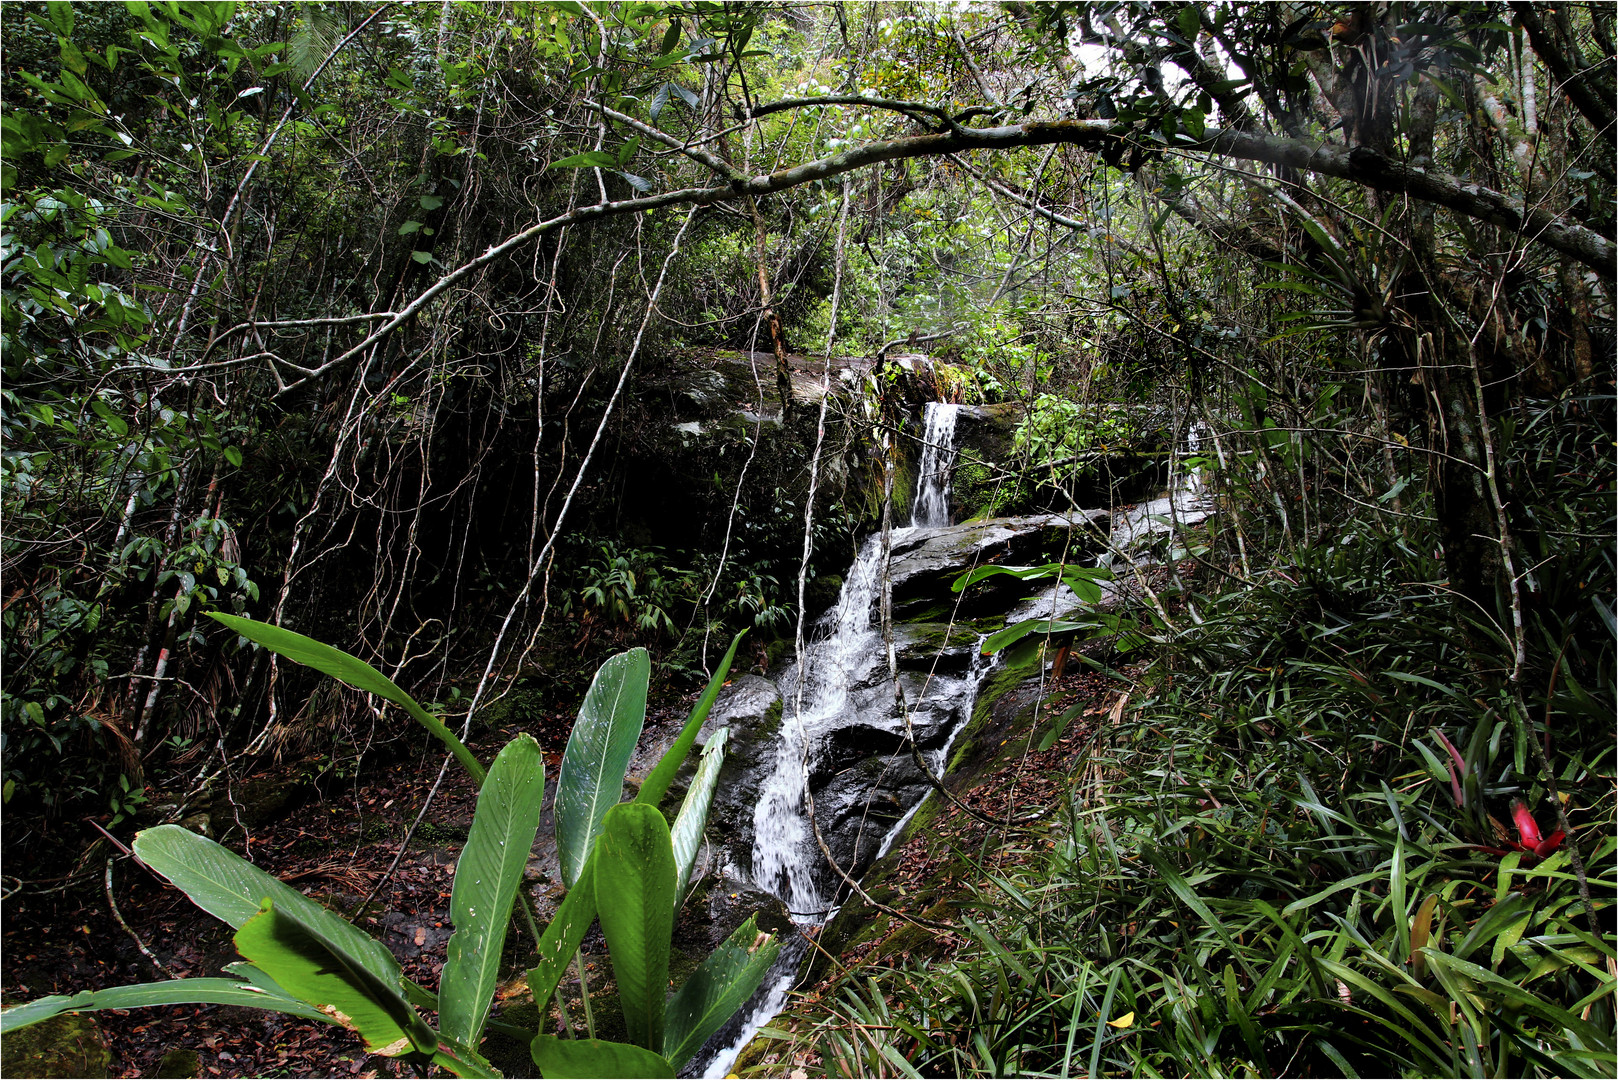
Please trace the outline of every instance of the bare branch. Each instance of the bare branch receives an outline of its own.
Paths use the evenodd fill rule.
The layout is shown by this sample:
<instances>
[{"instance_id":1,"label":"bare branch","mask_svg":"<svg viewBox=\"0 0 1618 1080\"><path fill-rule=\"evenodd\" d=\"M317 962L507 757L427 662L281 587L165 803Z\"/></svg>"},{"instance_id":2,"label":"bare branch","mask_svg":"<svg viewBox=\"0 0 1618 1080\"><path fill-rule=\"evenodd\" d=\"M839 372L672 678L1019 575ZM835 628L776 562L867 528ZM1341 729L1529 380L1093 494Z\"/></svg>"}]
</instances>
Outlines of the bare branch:
<instances>
[{"instance_id":1,"label":"bare branch","mask_svg":"<svg viewBox=\"0 0 1618 1080\"><path fill-rule=\"evenodd\" d=\"M458 283L523 244L565 225L677 205L704 206L735 196L764 196L885 162L946 155L975 149L1006 150L1066 143L1093 151L1122 143L1145 147L1154 152L1209 153L1276 164L1355 182L1377 190L1399 192L1497 226L1568 255L1609 279L1618 276L1618 248L1609 237L1560 217L1543 207L1526 208L1520 199L1450 175L1406 165L1370 149L1210 128L1200 140L1182 136L1170 144L1132 125L1103 120L1062 120L1024 123L983 129L957 127L949 132L875 141L794 167L717 186L683 188L643 197L596 203L553 217L515 234L440 278L358 344L307 374L312 378L349 362ZM803 105L837 103L840 98L790 99Z\"/></svg>"}]
</instances>

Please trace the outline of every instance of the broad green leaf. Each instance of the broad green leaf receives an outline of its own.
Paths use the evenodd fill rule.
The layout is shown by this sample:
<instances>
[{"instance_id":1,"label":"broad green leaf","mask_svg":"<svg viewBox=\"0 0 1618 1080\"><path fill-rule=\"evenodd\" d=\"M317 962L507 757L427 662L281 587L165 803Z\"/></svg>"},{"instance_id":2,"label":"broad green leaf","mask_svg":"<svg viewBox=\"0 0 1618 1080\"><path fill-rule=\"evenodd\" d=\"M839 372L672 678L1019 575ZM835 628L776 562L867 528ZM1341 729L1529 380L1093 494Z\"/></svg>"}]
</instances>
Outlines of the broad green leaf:
<instances>
[{"instance_id":1,"label":"broad green leaf","mask_svg":"<svg viewBox=\"0 0 1618 1080\"><path fill-rule=\"evenodd\" d=\"M676 870L668 825L659 811L644 804L627 803L612 807L605 817L594 874L598 914L607 942L630 1040L649 1048L662 1046Z\"/></svg>"},{"instance_id":2,"label":"broad green leaf","mask_svg":"<svg viewBox=\"0 0 1618 1080\"><path fill-rule=\"evenodd\" d=\"M164 825L138 833L133 846L138 857L181 889L199 907L237 929L258 914L264 899L272 900L278 909L319 933L321 937L339 945L347 955L358 958L372 975L398 986L402 978L398 963L386 947L345 920L211 840L174 825Z\"/></svg>"},{"instance_id":3,"label":"broad green leaf","mask_svg":"<svg viewBox=\"0 0 1618 1080\"><path fill-rule=\"evenodd\" d=\"M221 1004L264 1009L330 1023L337 1022L314 1006L283 994L272 993L247 980L228 978L194 978L129 985L68 995L53 995L0 1011L0 1035L31 1025L63 1013L182 1004Z\"/></svg>"},{"instance_id":4,"label":"broad green leaf","mask_svg":"<svg viewBox=\"0 0 1618 1080\"><path fill-rule=\"evenodd\" d=\"M605 151L588 151L583 153L570 156L551 163L550 167L589 167L612 168L618 163L615 155Z\"/></svg>"},{"instance_id":5,"label":"broad green leaf","mask_svg":"<svg viewBox=\"0 0 1618 1080\"><path fill-rule=\"evenodd\" d=\"M47 17L53 29L61 36L65 38L71 36L74 24L74 15L72 4L66 0L52 0L46 5Z\"/></svg>"},{"instance_id":6,"label":"broad green leaf","mask_svg":"<svg viewBox=\"0 0 1618 1080\"><path fill-rule=\"evenodd\" d=\"M503 1074L477 1052L471 1048L440 1035L438 1047L431 1057L433 1064L457 1076L471 1080L498 1080Z\"/></svg>"},{"instance_id":7,"label":"broad green leaf","mask_svg":"<svg viewBox=\"0 0 1618 1080\"><path fill-rule=\"evenodd\" d=\"M537 947L538 961L526 974L536 1008L543 1018L548 1004L570 961L579 948L587 931L596 918L596 898L594 886L594 859L591 859L573 888L568 892L542 935Z\"/></svg>"},{"instance_id":8,"label":"broad green leaf","mask_svg":"<svg viewBox=\"0 0 1618 1080\"><path fill-rule=\"evenodd\" d=\"M425 710L393 682L370 665L347 653L305 636L276 626L237 616L208 611L209 616L244 637L298 663L308 666L358 689L399 705L444 743L480 785L486 772L470 750L440 721Z\"/></svg>"},{"instance_id":9,"label":"broad green leaf","mask_svg":"<svg viewBox=\"0 0 1618 1080\"><path fill-rule=\"evenodd\" d=\"M608 809L619 802L627 768L643 727L650 668L647 650L639 648L609 658L599 669L582 704L560 766L554 808L559 856L564 884L571 889L577 882Z\"/></svg>"},{"instance_id":10,"label":"broad green leaf","mask_svg":"<svg viewBox=\"0 0 1618 1080\"><path fill-rule=\"evenodd\" d=\"M983 655L991 655L1032 634L1056 634L1095 629L1095 624L1090 621L1074 621L1051 619L1032 619L1019 622L988 636L980 647Z\"/></svg>"},{"instance_id":11,"label":"broad green leaf","mask_svg":"<svg viewBox=\"0 0 1618 1080\"><path fill-rule=\"evenodd\" d=\"M272 900L265 900L259 913L238 930L234 939L239 952L291 994L314 1005L332 1009L337 1020L364 1038L368 1051L394 1056L412 1049L429 1054L437 1051L438 1036L407 1002L398 987L398 980L380 979L371 973L360 957L351 955L340 945L329 940L288 913L277 910Z\"/></svg>"},{"instance_id":12,"label":"broad green leaf","mask_svg":"<svg viewBox=\"0 0 1618 1080\"><path fill-rule=\"evenodd\" d=\"M479 793L468 838L458 860L451 899L451 916L455 929L449 941L439 989L441 1008L439 1023L444 1035L472 1047L479 1044L492 999L513 901L519 890L536 834L545 791L543 754L532 736L521 735L509 742L496 758Z\"/></svg>"},{"instance_id":13,"label":"broad green leaf","mask_svg":"<svg viewBox=\"0 0 1618 1080\"><path fill-rule=\"evenodd\" d=\"M656 806L661 802L696 738L723 686L741 641L746 633L745 629L737 633L677 738L644 781L634 801Z\"/></svg>"},{"instance_id":14,"label":"broad green leaf","mask_svg":"<svg viewBox=\"0 0 1618 1080\"><path fill-rule=\"evenodd\" d=\"M600 1077L637 1078L666 1078L675 1076L675 1067L662 1056L635 1045L591 1039L565 1040L552 1035L540 1034L531 1045L531 1054L542 1075L549 1080L593 1080Z\"/></svg>"},{"instance_id":15,"label":"broad green leaf","mask_svg":"<svg viewBox=\"0 0 1618 1080\"><path fill-rule=\"evenodd\" d=\"M651 120L655 123L661 111L666 105L670 91L670 84L665 82L655 93L648 107L648 114Z\"/></svg>"},{"instance_id":16,"label":"broad green leaf","mask_svg":"<svg viewBox=\"0 0 1618 1080\"><path fill-rule=\"evenodd\" d=\"M1201 24L1199 11L1194 5L1186 5L1178 14L1176 18L1177 23L1182 33L1186 38L1194 41L1200 29Z\"/></svg>"},{"instance_id":17,"label":"broad green leaf","mask_svg":"<svg viewBox=\"0 0 1618 1080\"><path fill-rule=\"evenodd\" d=\"M677 875L674 898L676 913L683 898L696 857L699 851L712 797L725 756L724 748L729 728L722 728L713 735L704 750L696 773L671 830L671 838Z\"/></svg>"},{"instance_id":18,"label":"broad green leaf","mask_svg":"<svg viewBox=\"0 0 1618 1080\"><path fill-rule=\"evenodd\" d=\"M1096 603L1102 595L1097 582L1113 580L1113 575L1108 569L1082 567L1060 563L1053 563L1035 567L1018 567L994 565L981 566L957 578L951 585L952 592L960 592L971 585L992 576L1004 574L1023 580L1043 578L1058 578L1072 590L1078 598L1088 603Z\"/></svg>"},{"instance_id":19,"label":"broad green leaf","mask_svg":"<svg viewBox=\"0 0 1618 1080\"><path fill-rule=\"evenodd\" d=\"M756 991L774 963L780 948L779 941L771 936L760 942L755 917L750 917L716 950L705 959L668 1002L664 1054L676 1067L683 1066L701 1047Z\"/></svg>"}]
</instances>

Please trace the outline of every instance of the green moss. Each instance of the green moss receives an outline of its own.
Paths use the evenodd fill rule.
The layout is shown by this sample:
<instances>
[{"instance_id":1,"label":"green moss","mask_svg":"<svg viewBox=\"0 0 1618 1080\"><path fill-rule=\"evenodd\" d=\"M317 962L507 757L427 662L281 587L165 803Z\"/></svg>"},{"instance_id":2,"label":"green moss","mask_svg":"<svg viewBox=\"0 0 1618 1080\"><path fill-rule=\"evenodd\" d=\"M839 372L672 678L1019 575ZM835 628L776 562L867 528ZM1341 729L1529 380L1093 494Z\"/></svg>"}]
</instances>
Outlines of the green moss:
<instances>
[{"instance_id":1,"label":"green moss","mask_svg":"<svg viewBox=\"0 0 1618 1080\"><path fill-rule=\"evenodd\" d=\"M95 1017L84 1014L64 1014L9 1033L0 1044L0 1053L4 1059L4 1072L6 1076L47 1078L70 1077L108 1077L111 1055L106 1039Z\"/></svg>"},{"instance_id":2,"label":"green moss","mask_svg":"<svg viewBox=\"0 0 1618 1080\"><path fill-rule=\"evenodd\" d=\"M805 607L811 618L828 609L837 602L844 582L844 577L835 575L822 575L807 583L805 591Z\"/></svg>"},{"instance_id":3,"label":"green moss","mask_svg":"<svg viewBox=\"0 0 1618 1080\"><path fill-rule=\"evenodd\" d=\"M964 447L959 451L951 482L952 495L964 508L967 519L991 516L989 511L994 495L993 475L987 463L979 451L971 447Z\"/></svg>"},{"instance_id":4,"label":"green moss","mask_svg":"<svg viewBox=\"0 0 1618 1080\"><path fill-rule=\"evenodd\" d=\"M440 846L464 843L468 835L467 828L428 821L424 821L417 829L414 838L417 842L429 846Z\"/></svg>"},{"instance_id":5,"label":"green moss","mask_svg":"<svg viewBox=\"0 0 1618 1080\"><path fill-rule=\"evenodd\" d=\"M957 648L973 644L981 632L977 620L937 621L906 620L905 633L914 642L905 648L906 653L937 653L949 648Z\"/></svg>"},{"instance_id":6,"label":"green moss","mask_svg":"<svg viewBox=\"0 0 1618 1080\"><path fill-rule=\"evenodd\" d=\"M776 668L795 648L795 643L793 639L782 637L768 643L765 650L767 663L770 669Z\"/></svg>"},{"instance_id":7,"label":"green moss","mask_svg":"<svg viewBox=\"0 0 1618 1080\"><path fill-rule=\"evenodd\" d=\"M995 707L1003 697L1036 672L1040 663L1039 644L1029 638L1009 651L1003 664L986 678L979 690L971 719L958 738L958 747L946 770L953 772L977 753L977 738L989 724Z\"/></svg>"},{"instance_id":8,"label":"green moss","mask_svg":"<svg viewBox=\"0 0 1618 1080\"><path fill-rule=\"evenodd\" d=\"M197 1077L200 1073L201 1067L198 1052L192 1049L171 1049L165 1053L159 1064L155 1075L160 1078L171 1078L171 1080L186 1080Z\"/></svg>"}]
</instances>

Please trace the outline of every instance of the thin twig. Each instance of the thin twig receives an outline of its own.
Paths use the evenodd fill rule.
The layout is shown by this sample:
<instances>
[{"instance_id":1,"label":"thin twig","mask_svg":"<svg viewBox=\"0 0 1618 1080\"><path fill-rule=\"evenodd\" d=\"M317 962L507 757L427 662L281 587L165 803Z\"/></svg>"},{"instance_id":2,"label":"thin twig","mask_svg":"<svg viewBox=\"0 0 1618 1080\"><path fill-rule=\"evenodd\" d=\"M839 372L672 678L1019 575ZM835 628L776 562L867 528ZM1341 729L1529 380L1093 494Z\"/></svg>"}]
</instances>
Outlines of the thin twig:
<instances>
[{"instance_id":1,"label":"thin twig","mask_svg":"<svg viewBox=\"0 0 1618 1080\"><path fill-rule=\"evenodd\" d=\"M108 857L105 863L104 884L105 893L111 912L115 919L135 943L142 954L164 975L171 979L176 979L180 977L167 967L149 948L123 917L115 899L113 888L113 869L115 857Z\"/></svg>"}]
</instances>

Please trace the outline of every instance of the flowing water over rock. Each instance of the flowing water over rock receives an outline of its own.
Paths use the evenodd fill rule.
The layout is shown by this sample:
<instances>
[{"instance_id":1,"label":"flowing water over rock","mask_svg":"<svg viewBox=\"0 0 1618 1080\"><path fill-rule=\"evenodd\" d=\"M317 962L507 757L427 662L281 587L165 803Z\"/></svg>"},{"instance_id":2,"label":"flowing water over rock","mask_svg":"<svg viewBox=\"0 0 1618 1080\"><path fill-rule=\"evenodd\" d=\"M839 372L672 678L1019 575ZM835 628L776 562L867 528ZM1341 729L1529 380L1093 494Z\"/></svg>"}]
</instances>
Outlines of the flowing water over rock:
<instances>
[{"instance_id":1,"label":"flowing water over rock","mask_svg":"<svg viewBox=\"0 0 1618 1080\"><path fill-rule=\"evenodd\" d=\"M728 759L711 815L712 832L724 837L725 890L745 890L750 886L780 898L792 922L805 927L826 923L847 890L827 856L856 879L883 854L932 788L916 757L937 777L943 774L952 742L972 716L978 690L995 662L980 655L983 636L1002 626L1008 612L1021 619L1076 606L1078 598L1002 575L989 578L962 595L949 587L960 574L987 561L1027 565L1063 557L1076 561L1099 555L1110 528L1126 543L1161 528L1161 515L1206 516L1195 497L1113 516L1104 511L982 520L951 526L949 487L955 454L954 429L959 406L928 404L911 526L864 540L834 608L823 617L802 659L771 679L749 674L732 681L706 727L731 726L734 754ZM695 1066L709 1076L724 1076L752 1035L782 1008L806 944L787 935L776 971L741 1016L721 1031ZM879 618L885 592L890 606L892 662Z\"/></svg>"},{"instance_id":2,"label":"flowing water over rock","mask_svg":"<svg viewBox=\"0 0 1618 1080\"><path fill-rule=\"evenodd\" d=\"M950 481L956 458L955 435L956 420L962 406L955 404L928 402L924 410L923 440L916 494L912 510L912 527L942 527L951 524L950 505Z\"/></svg>"}]
</instances>

